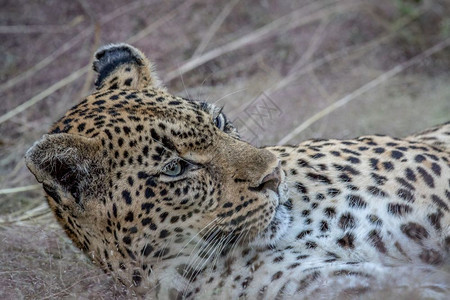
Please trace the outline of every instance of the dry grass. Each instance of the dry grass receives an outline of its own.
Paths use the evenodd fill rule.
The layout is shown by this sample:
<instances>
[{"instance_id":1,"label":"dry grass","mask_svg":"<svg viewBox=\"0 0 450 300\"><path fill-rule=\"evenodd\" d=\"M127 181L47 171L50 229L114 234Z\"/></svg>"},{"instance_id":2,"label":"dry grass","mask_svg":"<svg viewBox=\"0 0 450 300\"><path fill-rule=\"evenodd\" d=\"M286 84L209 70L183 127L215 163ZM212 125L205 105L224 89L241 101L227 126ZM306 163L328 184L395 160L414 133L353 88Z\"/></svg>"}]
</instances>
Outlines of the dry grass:
<instances>
[{"instance_id":1,"label":"dry grass","mask_svg":"<svg viewBox=\"0 0 450 300\"><path fill-rule=\"evenodd\" d=\"M247 138L257 145L272 144L280 140L293 143L309 138L330 137L343 138L372 133L382 133L401 136L450 119L450 49L450 6L447 0L382 0L222 1L204 1L186 0L180 3L163 1L43 1L3 0L0 15L0 27L2 59L0 63L0 238L0 299L37 298L128 298L133 297L88 262L66 239L46 207L41 192L23 163L23 155L28 147L44 133L52 123L93 88L93 76L90 66L92 51L103 43L128 41L140 48L154 60L169 90L175 94L220 103L231 119L236 120Z\"/></svg>"}]
</instances>

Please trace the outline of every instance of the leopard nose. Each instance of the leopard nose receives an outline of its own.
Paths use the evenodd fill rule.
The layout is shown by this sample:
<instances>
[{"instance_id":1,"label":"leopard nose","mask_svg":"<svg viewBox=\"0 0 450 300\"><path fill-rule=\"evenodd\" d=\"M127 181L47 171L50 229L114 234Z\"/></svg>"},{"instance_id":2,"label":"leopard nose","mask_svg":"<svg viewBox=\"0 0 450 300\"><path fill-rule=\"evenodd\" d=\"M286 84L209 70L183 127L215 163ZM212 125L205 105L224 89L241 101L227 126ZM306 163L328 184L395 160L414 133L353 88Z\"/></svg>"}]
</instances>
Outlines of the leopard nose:
<instances>
[{"instance_id":1,"label":"leopard nose","mask_svg":"<svg viewBox=\"0 0 450 300\"><path fill-rule=\"evenodd\" d=\"M280 184L281 178L281 168L279 164L277 167L272 170L269 174L265 175L258 185L259 186L249 188L255 191L264 191L265 189L269 189L275 192L276 193L278 193L278 188Z\"/></svg>"}]
</instances>

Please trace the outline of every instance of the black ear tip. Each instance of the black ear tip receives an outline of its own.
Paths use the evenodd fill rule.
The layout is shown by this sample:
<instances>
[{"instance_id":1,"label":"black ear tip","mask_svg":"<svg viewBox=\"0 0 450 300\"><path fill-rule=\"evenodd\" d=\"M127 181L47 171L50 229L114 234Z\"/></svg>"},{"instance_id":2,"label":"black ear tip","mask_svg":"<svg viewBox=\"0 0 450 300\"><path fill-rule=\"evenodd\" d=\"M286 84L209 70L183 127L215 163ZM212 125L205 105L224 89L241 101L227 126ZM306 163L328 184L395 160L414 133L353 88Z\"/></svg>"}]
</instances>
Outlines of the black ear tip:
<instances>
[{"instance_id":1,"label":"black ear tip","mask_svg":"<svg viewBox=\"0 0 450 300\"><path fill-rule=\"evenodd\" d=\"M142 55L139 50L130 45L126 44L111 44L102 47L98 49L94 56L96 60L94 61L94 65L101 69L97 71L101 71L102 68L110 65L114 65L123 63L132 62L136 63L140 65L143 63L143 59Z\"/></svg>"},{"instance_id":2,"label":"black ear tip","mask_svg":"<svg viewBox=\"0 0 450 300\"><path fill-rule=\"evenodd\" d=\"M110 44L101 47L97 50L94 56L98 60L102 59L105 55L106 54L110 55L116 53L121 53L124 55L131 55L132 52L131 49L133 47L127 44Z\"/></svg>"},{"instance_id":3,"label":"black ear tip","mask_svg":"<svg viewBox=\"0 0 450 300\"><path fill-rule=\"evenodd\" d=\"M104 46L98 49L96 53L94 54L95 60L93 64L93 68L99 75L96 85L99 86L103 81L107 77L119 66L123 64L136 64L140 66L144 64L143 57L142 53L131 45L125 44L112 44Z\"/></svg>"},{"instance_id":4,"label":"black ear tip","mask_svg":"<svg viewBox=\"0 0 450 300\"><path fill-rule=\"evenodd\" d=\"M99 60L104 56L105 52L106 51L97 51L94 56L95 56L95 59L98 60Z\"/></svg>"}]
</instances>

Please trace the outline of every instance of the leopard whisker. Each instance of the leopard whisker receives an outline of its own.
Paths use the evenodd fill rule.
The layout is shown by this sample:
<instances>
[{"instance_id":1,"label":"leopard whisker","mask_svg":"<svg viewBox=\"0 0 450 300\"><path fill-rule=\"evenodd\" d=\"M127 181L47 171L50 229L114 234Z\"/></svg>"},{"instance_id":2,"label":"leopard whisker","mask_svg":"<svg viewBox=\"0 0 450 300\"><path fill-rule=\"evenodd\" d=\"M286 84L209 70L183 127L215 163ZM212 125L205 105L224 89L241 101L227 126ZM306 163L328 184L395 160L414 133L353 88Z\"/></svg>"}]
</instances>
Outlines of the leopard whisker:
<instances>
[{"instance_id":1,"label":"leopard whisker","mask_svg":"<svg viewBox=\"0 0 450 300\"><path fill-rule=\"evenodd\" d=\"M215 265L217 260L225 248L227 247L230 240L231 239L233 238L234 232L236 230L234 230L227 234L226 238L222 243L222 244L219 249L219 251L217 251L215 257L213 259L213 266Z\"/></svg>"},{"instance_id":2,"label":"leopard whisker","mask_svg":"<svg viewBox=\"0 0 450 300\"><path fill-rule=\"evenodd\" d=\"M188 265L190 265L194 263L198 259L197 255L194 255L195 252L200 253L206 249L214 239L215 237L220 231L219 227L215 223L214 226L209 229L206 233L207 238L208 239L204 240L201 238L199 239L196 244L192 249L189 255L189 260Z\"/></svg>"},{"instance_id":3,"label":"leopard whisker","mask_svg":"<svg viewBox=\"0 0 450 300\"><path fill-rule=\"evenodd\" d=\"M207 258L206 259L202 258L199 254L196 260L196 264L189 265L188 269L186 270L185 271L184 275L185 275L191 271L193 272L187 281L187 285L185 289L184 288L183 297L184 297L186 292L188 291L189 287L193 280L201 271L204 265L208 262L211 257L216 251L221 242L222 242L223 238L216 240L213 244L209 245L209 249L206 254L207 254Z\"/></svg>"},{"instance_id":4,"label":"leopard whisker","mask_svg":"<svg viewBox=\"0 0 450 300\"><path fill-rule=\"evenodd\" d=\"M202 259L200 254L203 252L208 251L213 247L216 242L214 240L217 235L220 231L221 230L217 227L216 229L211 235L205 243L205 244L201 246L198 250L194 256L191 252L190 259L191 260L187 263L188 267L185 271L183 275L184 277L188 271L193 269L192 265L193 266L196 265L198 261Z\"/></svg>"},{"instance_id":5,"label":"leopard whisker","mask_svg":"<svg viewBox=\"0 0 450 300\"><path fill-rule=\"evenodd\" d=\"M189 240L179 251L176 256L177 258L185 248L196 238L207 228L212 225L218 220L221 218L217 217L214 219L209 223L205 226L193 236L189 239ZM201 238L200 238L196 245L201 241ZM206 235L209 231L209 228L207 233L206 231ZM212 228L214 228L213 226Z\"/></svg>"}]
</instances>

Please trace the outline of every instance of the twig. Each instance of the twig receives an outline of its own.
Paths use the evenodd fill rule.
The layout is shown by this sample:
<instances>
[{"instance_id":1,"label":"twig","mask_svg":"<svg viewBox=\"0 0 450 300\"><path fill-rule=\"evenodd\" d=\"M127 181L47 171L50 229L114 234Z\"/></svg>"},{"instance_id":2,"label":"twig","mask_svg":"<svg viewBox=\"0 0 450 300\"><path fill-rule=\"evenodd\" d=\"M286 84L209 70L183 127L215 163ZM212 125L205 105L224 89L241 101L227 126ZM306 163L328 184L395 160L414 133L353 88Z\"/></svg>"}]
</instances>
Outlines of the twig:
<instances>
[{"instance_id":1,"label":"twig","mask_svg":"<svg viewBox=\"0 0 450 300\"><path fill-rule=\"evenodd\" d=\"M297 80L304 74L312 72L318 68L326 64L349 55L349 53L360 53L362 54L366 51L377 45L383 41L393 36L389 34L389 35L384 36L379 39L371 41L361 46L360 45L352 46L333 52L311 62L301 68L295 72L291 72L285 77L272 86L263 91L268 94L272 93L283 88L292 82ZM249 103L245 102L227 114L232 116L244 110Z\"/></svg>"},{"instance_id":2,"label":"twig","mask_svg":"<svg viewBox=\"0 0 450 300\"><path fill-rule=\"evenodd\" d=\"M51 86L46 89L18 106L0 117L0 124L8 120L18 114L24 111L35 104L44 99L58 90L70 83L76 80L89 70L89 66L84 66L71 74L55 83Z\"/></svg>"},{"instance_id":3,"label":"twig","mask_svg":"<svg viewBox=\"0 0 450 300\"><path fill-rule=\"evenodd\" d=\"M89 18L91 26L95 27L94 33L94 37L93 42L91 48L91 54L99 47L101 27L98 20L99 19L90 7L88 2L85 0L76 0L82 8L85 13ZM78 93L76 98L78 99L87 93L93 81L94 73L92 72L88 72L84 79L84 83L83 83L82 87ZM89 62L89 65L92 65L94 59L91 55Z\"/></svg>"},{"instance_id":4,"label":"twig","mask_svg":"<svg viewBox=\"0 0 450 300\"><path fill-rule=\"evenodd\" d=\"M86 95L88 92L90 88L94 78L94 71L89 71L91 72L87 72L87 76L85 76L84 83L81 89L78 93L76 98L79 99ZM94 24L95 29L94 38L91 48L91 53L94 53L95 51L99 46L100 40L100 36L101 28L100 24L96 23L97 24ZM92 65L95 58L91 55L88 65Z\"/></svg>"},{"instance_id":5,"label":"twig","mask_svg":"<svg viewBox=\"0 0 450 300\"><path fill-rule=\"evenodd\" d=\"M36 185L31 185L18 187L12 188L0 189L0 195L3 194L9 194L23 192L37 189L41 187L41 185L39 184L34 184Z\"/></svg>"},{"instance_id":6,"label":"twig","mask_svg":"<svg viewBox=\"0 0 450 300\"><path fill-rule=\"evenodd\" d=\"M77 25L83 21L83 16L77 16L71 21L67 24L59 25L0 25L0 34L14 34L47 33L56 33L63 32Z\"/></svg>"},{"instance_id":7,"label":"twig","mask_svg":"<svg viewBox=\"0 0 450 300\"><path fill-rule=\"evenodd\" d=\"M297 74L298 69L305 65L311 58L318 47L318 45L323 36L322 34L326 27L329 22L329 18L322 19L314 32L310 42L306 50L294 66L290 70L287 76L277 83L277 84L266 90L266 94L272 92L281 88L281 86L285 84L289 79ZM245 121L243 126L248 128L253 120L249 119ZM314 72L314 69L309 68L307 72ZM329 99L328 95L326 98Z\"/></svg>"},{"instance_id":8,"label":"twig","mask_svg":"<svg viewBox=\"0 0 450 300\"><path fill-rule=\"evenodd\" d=\"M168 82L181 75L205 63L225 54L236 50L243 47L263 40L280 33L315 21L323 18L331 14L341 10L355 9L357 5L353 2L348 3L338 4L330 8L325 9L322 7L315 13L311 14L311 8L303 8L296 10L285 16L281 17L257 30L245 35L238 39L209 51L202 55L189 60L175 70L168 73L163 82ZM314 1L310 6L316 9L318 5ZM324 6L330 6L329 2Z\"/></svg>"},{"instance_id":9,"label":"twig","mask_svg":"<svg viewBox=\"0 0 450 300\"><path fill-rule=\"evenodd\" d=\"M26 71L12 78L6 82L0 85L0 93L12 87L33 75L37 72L51 63L57 58L72 48L76 44L89 36L95 29L95 27L90 27L85 29L80 32L74 37L68 41L55 51L38 63ZM125 5L104 16L100 19L99 26L103 25L113 20L123 14L131 11L143 6L146 2L137 1L134 3Z\"/></svg>"},{"instance_id":10,"label":"twig","mask_svg":"<svg viewBox=\"0 0 450 300\"><path fill-rule=\"evenodd\" d=\"M89 6L89 4L84 0L77 0L77 1L83 10L85 14L89 17L91 24L97 23L94 21L96 20L96 16L93 11Z\"/></svg>"},{"instance_id":11,"label":"twig","mask_svg":"<svg viewBox=\"0 0 450 300\"><path fill-rule=\"evenodd\" d=\"M301 68L297 71L293 72L289 72L288 76L283 79L274 86L265 92L268 93L273 92L280 89L284 87L290 83L298 79L298 77L308 72L312 71L323 64L331 62L331 61L342 57L350 52L364 52L386 41L399 34L400 30L405 27L413 21L423 13L426 11L422 10L419 14L413 16L409 16L399 19L392 27L392 31L381 37L373 40L361 46L351 46L342 50L336 51ZM292 70L296 70L297 63Z\"/></svg>"},{"instance_id":12,"label":"twig","mask_svg":"<svg viewBox=\"0 0 450 300\"><path fill-rule=\"evenodd\" d=\"M409 67L430 56L450 46L450 38L449 38L442 41L430 48L409 60L396 66L388 71L382 74L373 80L335 102L331 105L320 111L305 121L281 139L277 144L285 144L294 138L294 137L314 123L337 109L345 105L359 96L374 88L403 71Z\"/></svg>"},{"instance_id":13,"label":"twig","mask_svg":"<svg viewBox=\"0 0 450 300\"><path fill-rule=\"evenodd\" d=\"M314 32L310 42L307 49L290 71L289 73L292 73L296 71L301 67L307 62L311 60L311 58L317 49L319 44L319 43L323 37L323 33L330 20L328 19L323 19L319 24Z\"/></svg>"},{"instance_id":14,"label":"twig","mask_svg":"<svg viewBox=\"0 0 450 300\"><path fill-rule=\"evenodd\" d=\"M229 74L235 74L243 70L246 70L263 59L264 55L268 52L268 49L261 49L256 52L252 53L252 55L246 59L244 60L238 60L233 64L222 69L218 70L214 72L214 76L217 76L217 78L225 78L223 77Z\"/></svg>"},{"instance_id":15,"label":"twig","mask_svg":"<svg viewBox=\"0 0 450 300\"><path fill-rule=\"evenodd\" d=\"M194 58L200 55L206 48L208 44L214 35L221 26L232 10L235 6L240 0L232 0L224 7L215 20L211 25L199 44L191 58Z\"/></svg>"},{"instance_id":16,"label":"twig","mask_svg":"<svg viewBox=\"0 0 450 300\"><path fill-rule=\"evenodd\" d=\"M0 225L15 223L21 222L26 220L35 219L42 216L46 215L51 212L46 202L43 202L43 203L29 210L25 210L24 212L20 212L17 216L8 215L5 217L0 217Z\"/></svg>"},{"instance_id":17,"label":"twig","mask_svg":"<svg viewBox=\"0 0 450 300\"><path fill-rule=\"evenodd\" d=\"M127 40L127 43L134 43L139 40L140 40L158 28L163 24L170 20L177 15L178 12L186 9L190 6L195 2L198 0L187 0L182 3L184 4L178 6L178 7L149 25Z\"/></svg>"},{"instance_id":18,"label":"twig","mask_svg":"<svg viewBox=\"0 0 450 300\"><path fill-rule=\"evenodd\" d=\"M67 298L68 295L70 290L74 288L76 286L85 281L88 281L102 276L104 275L99 275L87 276L91 272L85 272L84 275L80 275L79 279L71 284L66 286L62 289L57 292L41 298L39 297L41 300L52 299L58 299Z\"/></svg>"},{"instance_id":19,"label":"twig","mask_svg":"<svg viewBox=\"0 0 450 300\"><path fill-rule=\"evenodd\" d=\"M367 51L396 36L400 30L410 23L420 15L412 17L405 17L396 21L391 31L385 35L361 45L350 46L340 50L330 53L308 64L303 66L295 72L290 71L288 75L264 91L267 95L285 87L289 84L297 80L302 76L307 73L313 72L316 69L326 64L349 55L361 55ZM229 113L230 117L244 110L249 103L245 102ZM292 70L295 70L300 63L296 63Z\"/></svg>"},{"instance_id":20,"label":"twig","mask_svg":"<svg viewBox=\"0 0 450 300\"><path fill-rule=\"evenodd\" d=\"M72 48L73 46L87 37L92 33L93 29L92 27L85 29L79 33L74 37L65 43L58 49L42 60L31 68L15 77L12 78L6 82L0 85L0 93L10 88L28 78L37 72L51 63L57 58Z\"/></svg>"},{"instance_id":21,"label":"twig","mask_svg":"<svg viewBox=\"0 0 450 300\"><path fill-rule=\"evenodd\" d=\"M6 121L27 109L68 84L74 81L86 73L90 68L90 63L72 73L54 84L40 93L36 95L10 111L0 117L0 124ZM144 37L152 31L156 29L172 18L174 15L174 11L179 11L183 6L185 9L185 6L181 4L176 10L172 11L147 27L130 38L127 42L134 42ZM196 0L185 0L185 5L190 5Z\"/></svg>"}]
</instances>

